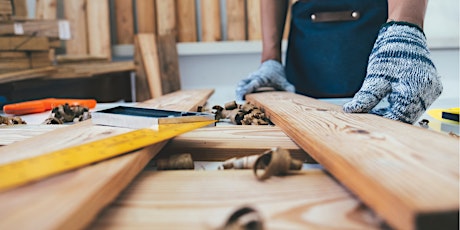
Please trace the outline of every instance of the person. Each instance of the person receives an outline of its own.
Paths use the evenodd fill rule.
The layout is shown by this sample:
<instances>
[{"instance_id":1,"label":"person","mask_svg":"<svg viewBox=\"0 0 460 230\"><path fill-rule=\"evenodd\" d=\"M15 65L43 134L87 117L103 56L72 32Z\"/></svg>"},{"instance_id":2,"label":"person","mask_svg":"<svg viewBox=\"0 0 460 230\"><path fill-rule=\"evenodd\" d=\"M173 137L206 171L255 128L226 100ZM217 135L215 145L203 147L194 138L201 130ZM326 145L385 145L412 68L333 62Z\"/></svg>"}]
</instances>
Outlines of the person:
<instances>
[{"instance_id":1,"label":"person","mask_svg":"<svg viewBox=\"0 0 460 230\"><path fill-rule=\"evenodd\" d=\"M347 102L343 106L343 111L351 113L373 113L391 119L413 124L440 95L443 88L440 78L430 56L423 30L423 26L427 4L427 0L383 0L373 1L361 0L362 4L379 2L383 3L385 12L383 21L376 20L375 34L370 35L371 39L364 58L359 60L354 60L350 52L360 49L362 44L359 40L369 32L363 32L352 40L345 39L346 33L351 34L360 33L363 27L359 27L345 31L349 28L336 32L341 36L336 36L336 42L345 42L340 47L350 47L346 53L338 53L334 50L329 51L328 47L338 47L326 42L320 42L309 44L302 44L302 39L309 39L319 31L310 32L298 27L307 24L308 17L316 19L313 14L304 16L312 4L341 4L347 0L319 0L297 1L292 7L292 21L286 56L286 66L282 65L281 43L286 14L289 4L289 0L261 0L262 44L261 64L258 69L239 81L236 90L236 100L244 100L246 94L251 93L262 87L272 87L278 90L293 92L318 98L339 97L352 97L351 101ZM309 60L302 60L312 52L317 52L313 59L321 59L319 64ZM375 106L384 99L388 101L386 106L379 108ZM317 24L318 29L320 25L326 30L335 28L326 24ZM330 64L329 68L317 68L325 64ZM308 73L312 68L317 76ZM359 63L364 66L363 70L353 71L360 69ZM349 72L353 73L345 77L341 75ZM348 0L348 2L361 2L357 0ZM377 6L370 6L371 10ZM323 36L318 39L327 39Z\"/></svg>"}]
</instances>

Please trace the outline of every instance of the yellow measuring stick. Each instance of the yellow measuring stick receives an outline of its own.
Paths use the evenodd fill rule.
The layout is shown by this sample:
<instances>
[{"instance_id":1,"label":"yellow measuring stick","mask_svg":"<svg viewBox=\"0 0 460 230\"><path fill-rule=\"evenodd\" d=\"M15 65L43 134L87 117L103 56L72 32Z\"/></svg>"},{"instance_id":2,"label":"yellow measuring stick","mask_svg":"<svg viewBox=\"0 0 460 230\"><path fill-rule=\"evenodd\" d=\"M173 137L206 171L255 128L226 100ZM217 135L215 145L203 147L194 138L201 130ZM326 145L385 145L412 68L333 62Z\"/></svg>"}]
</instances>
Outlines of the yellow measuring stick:
<instances>
[{"instance_id":1,"label":"yellow measuring stick","mask_svg":"<svg viewBox=\"0 0 460 230\"><path fill-rule=\"evenodd\" d=\"M31 158L5 164L0 166L0 191L12 188L45 178L60 173L74 169L117 156L147 146L166 140L186 132L214 123L215 120L207 121L160 125L158 130L148 129L140 129L95 141L80 145L66 148Z\"/></svg>"}]
</instances>

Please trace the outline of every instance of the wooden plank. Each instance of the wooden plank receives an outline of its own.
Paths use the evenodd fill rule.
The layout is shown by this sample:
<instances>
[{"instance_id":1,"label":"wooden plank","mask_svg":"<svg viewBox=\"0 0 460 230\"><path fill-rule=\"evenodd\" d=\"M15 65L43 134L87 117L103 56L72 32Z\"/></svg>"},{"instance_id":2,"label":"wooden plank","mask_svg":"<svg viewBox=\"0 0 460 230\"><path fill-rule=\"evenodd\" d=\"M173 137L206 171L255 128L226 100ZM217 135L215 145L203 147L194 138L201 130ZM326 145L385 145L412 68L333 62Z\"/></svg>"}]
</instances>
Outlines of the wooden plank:
<instances>
[{"instance_id":1,"label":"wooden plank","mask_svg":"<svg viewBox=\"0 0 460 230\"><path fill-rule=\"evenodd\" d=\"M38 37L45 37L58 39L60 38L59 29L59 20L27 20L29 21L5 23L0 24L0 35L24 35Z\"/></svg>"},{"instance_id":2,"label":"wooden plank","mask_svg":"<svg viewBox=\"0 0 460 230\"><path fill-rule=\"evenodd\" d=\"M18 36L0 36L0 51L46 51L50 49L50 43L47 37L42 37L19 36Z\"/></svg>"},{"instance_id":3,"label":"wooden plank","mask_svg":"<svg viewBox=\"0 0 460 230\"><path fill-rule=\"evenodd\" d=\"M317 169L306 170L286 177L275 177L264 183L257 181L250 170L204 171L179 170L175 171L145 171L109 206L101 214L91 225L89 229L125 229L129 228L142 229L220 229L234 211L244 206L250 206L258 210L264 221L264 229L379 229L379 220L356 199L321 170Z\"/></svg>"},{"instance_id":4,"label":"wooden plank","mask_svg":"<svg viewBox=\"0 0 460 230\"><path fill-rule=\"evenodd\" d=\"M23 18L28 18L27 0L12 0L14 4L14 15Z\"/></svg>"},{"instance_id":5,"label":"wooden plank","mask_svg":"<svg viewBox=\"0 0 460 230\"><path fill-rule=\"evenodd\" d=\"M261 17L260 0L247 0L247 4L248 24L248 40L261 40L262 38L261 23Z\"/></svg>"},{"instance_id":6,"label":"wooden plank","mask_svg":"<svg viewBox=\"0 0 460 230\"><path fill-rule=\"evenodd\" d=\"M29 138L37 136L56 129L66 127L62 125L32 125L28 124L26 125L18 125L0 126L0 146L8 145L17 142L25 140Z\"/></svg>"},{"instance_id":7,"label":"wooden plank","mask_svg":"<svg viewBox=\"0 0 460 230\"><path fill-rule=\"evenodd\" d=\"M162 142L113 159L62 174L31 184L15 189L0 193L0 214L3 218L0 224L0 229L32 229L38 227L45 229L83 229L96 217L98 213L118 195L156 154L166 142ZM128 131L128 129L103 126L93 126L90 120L55 130L48 133L0 148L0 163L4 163L79 144L114 135ZM192 110L212 95L213 90L194 90L190 91L183 91L154 100L142 104L154 108L165 108L177 110Z\"/></svg>"},{"instance_id":8,"label":"wooden plank","mask_svg":"<svg viewBox=\"0 0 460 230\"><path fill-rule=\"evenodd\" d=\"M46 67L35 69L23 70L19 71L11 72L0 74L0 83L5 83L22 80L27 79L37 78L46 77L56 71L56 68L52 66L48 66L50 67Z\"/></svg>"},{"instance_id":9,"label":"wooden plank","mask_svg":"<svg viewBox=\"0 0 460 230\"><path fill-rule=\"evenodd\" d=\"M369 114L351 114L343 112L340 106L330 104L299 95L285 92L272 92L248 95L247 100L263 108L270 119L298 144L362 200L397 229L404 229L458 227L459 218L459 139L444 134Z\"/></svg>"},{"instance_id":10,"label":"wooden plank","mask_svg":"<svg viewBox=\"0 0 460 230\"><path fill-rule=\"evenodd\" d=\"M157 25L156 24L157 30L157 34L159 35L172 34L177 34L176 16L175 7L175 0L155 0L155 4L157 20L156 19Z\"/></svg>"},{"instance_id":11,"label":"wooden plank","mask_svg":"<svg viewBox=\"0 0 460 230\"><path fill-rule=\"evenodd\" d=\"M242 40L246 40L247 36L246 35L246 11L245 0L226 0L227 22L227 40L232 41Z\"/></svg>"},{"instance_id":12,"label":"wooden plank","mask_svg":"<svg viewBox=\"0 0 460 230\"><path fill-rule=\"evenodd\" d=\"M176 0L177 24L177 42L196 42L198 38L197 37L197 22L196 9L195 0Z\"/></svg>"},{"instance_id":13,"label":"wooden plank","mask_svg":"<svg viewBox=\"0 0 460 230\"><path fill-rule=\"evenodd\" d=\"M13 13L13 9L11 0L0 0L0 15L12 15Z\"/></svg>"},{"instance_id":14,"label":"wooden plank","mask_svg":"<svg viewBox=\"0 0 460 230\"><path fill-rule=\"evenodd\" d=\"M47 19L52 20L57 19L57 0L36 0L36 5L35 18L38 19Z\"/></svg>"},{"instance_id":15,"label":"wooden plank","mask_svg":"<svg viewBox=\"0 0 460 230\"><path fill-rule=\"evenodd\" d=\"M179 58L176 45L176 34L165 34L163 35L158 35L158 46L158 53L160 65L160 71L159 75L161 84L161 95L162 95L177 91L181 89L180 75L179 70Z\"/></svg>"},{"instance_id":16,"label":"wooden plank","mask_svg":"<svg viewBox=\"0 0 460 230\"><path fill-rule=\"evenodd\" d=\"M279 127L273 126L251 126L224 125L220 126L203 128L178 136L171 140L168 144L157 157L165 157L172 154L187 153L192 154L193 160L200 161L224 161L233 157L240 157L250 155L260 154L272 147L280 147L288 150L294 158L310 162L313 160L289 138L283 133Z\"/></svg>"},{"instance_id":17,"label":"wooden plank","mask_svg":"<svg viewBox=\"0 0 460 230\"><path fill-rule=\"evenodd\" d=\"M116 19L116 33L117 37L116 38L117 44L134 44L134 24L133 5L132 1L120 0L115 0L114 3Z\"/></svg>"},{"instance_id":18,"label":"wooden plank","mask_svg":"<svg viewBox=\"0 0 460 230\"><path fill-rule=\"evenodd\" d=\"M56 72L50 75L50 78L72 78L91 77L97 75L112 73L121 72L127 72L134 71L135 67L133 61L122 61L118 62L103 62L83 63L79 63L61 64L56 67Z\"/></svg>"},{"instance_id":19,"label":"wooden plank","mask_svg":"<svg viewBox=\"0 0 460 230\"><path fill-rule=\"evenodd\" d=\"M137 37L138 46L136 49L139 53L140 56L135 55L141 59L135 63L145 72L138 72L139 76L144 73L146 77L140 76L140 78L147 79L151 98L155 98L167 93L173 92L180 89L180 81L178 61L178 56L175 41L175 34L165 35L159 35L158 37L153 34L138 34ZM146 80L143 80L138 83L142 84Z\"/></svg>"},{"instance_id":20,"label":"wooden plank","mask_svg":"<svg viewBox=\"0 0 460 230\"><path fill-rule=\"evenodd\" d=\"M152 95L150 91L150 86L148 81L144 63L143 61L144 57L142 53L141 45L141 43L144 43L144 39L142 34L139 34L135 36L135 49L134 53L135 73L136 71L135 78L135 95L136 93L135 100L138 101L144 101L152 98ZM141 37L140 41L139 37ZM142 45L143 46L145 47L145 45Z\"/></svg>"},{"instance_id":21,"label":"wooden plank","mask_svg":"<svg viewBox=\"0 0 460 230\"><path fill-rule=\"evenodd\" d=\"M88 33L88 54L92 56L100 57L104 57L110 61L111 59L111 50L110 27L109 8L109 4L108 0L92 0L87 2L87 11ZM125 34L125 36L130 36L129 34Z\"/></svg>"},{"instance_id":22,"label":"wooden plank","mask_svg":"<svg viewBox=\"0 0 460 230\"><path fill-rule=\"evenodd\" d=\"M152 0L136 0L137 31L137 33L152 33L156 34L156 19L155 2Z\"/></svg>"},{"instance_id":23,"label":"wooden plank","mask_svg":"<svg viewBox=\"0 0 460 230\"><path fill-rule=\"evenodd\" d=\"M221 27L221 17L219 1L211 0L200 0L201 23L201 41L207 42L220 41L222 40Z\"/></svg>"},{"instance_id":24,"label":"wooden plank","mask_svg":"<svg viewBox=\"0 0 460 230\"><path fill-rule=\"evenodd\" d=\"M64 10L65 18L70 22L71 33L72 39L66 41L66 53L71 55L75 55L88 54L87 26L86 10L86 0L74 0L70 1L65 1L64 6Z\"/></svg>"}]
</instances>

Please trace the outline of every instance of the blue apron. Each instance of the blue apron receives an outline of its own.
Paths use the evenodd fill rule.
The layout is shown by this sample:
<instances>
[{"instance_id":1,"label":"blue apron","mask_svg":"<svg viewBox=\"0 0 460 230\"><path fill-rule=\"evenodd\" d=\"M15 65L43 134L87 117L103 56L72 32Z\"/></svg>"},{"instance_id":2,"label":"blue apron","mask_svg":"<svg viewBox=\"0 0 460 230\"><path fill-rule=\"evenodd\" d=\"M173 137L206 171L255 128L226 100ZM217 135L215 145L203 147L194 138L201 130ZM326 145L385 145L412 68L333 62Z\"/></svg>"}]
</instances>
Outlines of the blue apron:
<instances>
[{"instance_id":1,"label":"blue apron","mask_svg":"<svg viewBox=\"0 0 460 230\"><path fill-rule=\"evenodd\" d=\"M387 0L310 0L296 2L292 7L292 14L285 68L288 81L296 87L297 93L317 98L351 97L360 89L366 74L368 59L380 28L387 21Z\"/></svg>"}]
</instances>

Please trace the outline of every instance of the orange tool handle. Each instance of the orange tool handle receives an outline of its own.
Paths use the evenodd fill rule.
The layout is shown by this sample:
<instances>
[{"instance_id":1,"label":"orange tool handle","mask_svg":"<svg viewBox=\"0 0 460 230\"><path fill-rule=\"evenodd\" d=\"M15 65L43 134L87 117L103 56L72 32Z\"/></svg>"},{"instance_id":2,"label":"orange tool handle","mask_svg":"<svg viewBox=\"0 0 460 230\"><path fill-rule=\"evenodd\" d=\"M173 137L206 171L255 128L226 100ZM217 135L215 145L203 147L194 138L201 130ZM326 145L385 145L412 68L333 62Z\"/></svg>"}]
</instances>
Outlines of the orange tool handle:
<instances>
[{"instance_id":1,"label":"orange tool handle","mask_svg":"<svg viewBox=\"0 0 460 230\"><path fill-rule=\"evenodd\" d=\"M44 99L23 102L12 104L4 105L3 112L7 114L20 115L35 113L39 113L44 112L50 110L55 107L61 105L68 103L69 105L74 106L78 105L83 106L90 108L94 108L97 102L93 99L65 99L48 98Z\"/></svg>"}]
</instances>

